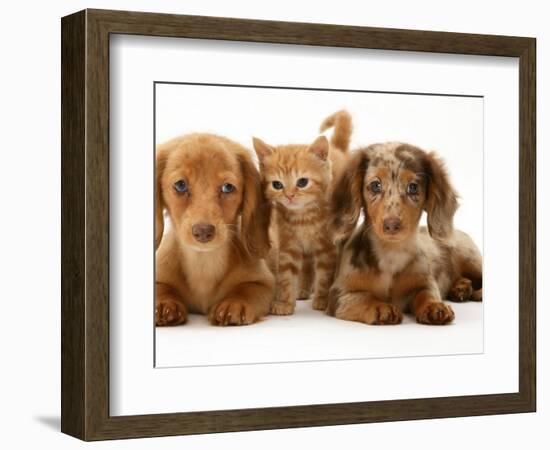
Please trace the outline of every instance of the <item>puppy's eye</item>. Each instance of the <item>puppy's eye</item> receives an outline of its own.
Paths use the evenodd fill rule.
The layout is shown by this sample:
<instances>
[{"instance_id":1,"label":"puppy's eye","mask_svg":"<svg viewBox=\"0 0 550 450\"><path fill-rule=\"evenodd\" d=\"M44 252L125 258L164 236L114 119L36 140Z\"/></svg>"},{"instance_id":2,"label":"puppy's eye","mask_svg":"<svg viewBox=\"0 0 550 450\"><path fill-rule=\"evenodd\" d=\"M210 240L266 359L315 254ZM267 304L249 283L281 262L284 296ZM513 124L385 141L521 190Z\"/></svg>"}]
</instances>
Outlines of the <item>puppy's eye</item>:
<instances>
[{"instance_id":1,"label":"puppy's eye","mask_svg":"<svg viewBox=\"0 0 550 450\"><path fill-rule=\"evenodd\" d=\"M309 181L308 178L299 178L296 183L297 187L302 188L306 187L307 186Z\"/></svg>"},{"instance_id":2,"label":"puppy's eye","mask_svg":"<svg viewBox=\"0 0 550 450\"><path fill-rule=\"evenodd\" d=\"M179 193L185 193L188 191L188 187L185 181L183 180L179 180L174 183L174 189Z\"/></svg>"},{"instance_id":3,"label":"puppy's eye","mask_svg":"<svg viewBox=\"0 0 550 450\"><path fill-rule=\"evenodd\" d=\"M272 184L273 188L277 190L279 190L283 189L283 184L279 181L273 181Z\"/></svg>"},{"instance_id":4,"label":"puppy's eye","mask_svg":"<svg viewBox=\"0 0 550 450\"><path fill-rule=\"evenodd\" d=\"M377 180L370 183L369 186L370 191L374 193L380 193L382 190L382 185L380 181Z\"/></svg>"},{"instance_id":5,"label":"puppy's eye","mask_svg":"<svg viewBox=\"0 0 550 450\"><path fill-rule=\"evenodd\" d=\"M235 186L229 183L226 183L222 185L221 190L222 193L230 193L234 191L236 189Z\"/></svg>"},{"instance_id":6,"label":"puppy's eye","mask_svg":"<svg viewBox=\"0 0 550 450\"><path fill-rule=\"evenodd\" d=\"M414 195L414 194L418 194L418 184L416 183L409 183L407 187L407 194Z\"/></svg>"}]
</instances>

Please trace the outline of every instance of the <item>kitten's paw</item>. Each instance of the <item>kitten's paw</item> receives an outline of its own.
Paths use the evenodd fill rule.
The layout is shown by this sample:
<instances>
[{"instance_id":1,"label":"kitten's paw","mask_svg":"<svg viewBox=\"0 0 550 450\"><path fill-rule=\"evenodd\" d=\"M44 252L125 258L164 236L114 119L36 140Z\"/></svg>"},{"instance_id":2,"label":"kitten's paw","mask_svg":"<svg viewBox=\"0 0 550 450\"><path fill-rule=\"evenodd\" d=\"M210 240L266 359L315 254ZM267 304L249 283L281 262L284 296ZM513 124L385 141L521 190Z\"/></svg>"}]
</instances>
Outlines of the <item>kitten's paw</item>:
<instances>
[{"instance_id":1,"label":"kitten's paw","mask_svg":"<svg viewBox=\"0 0 550 450\"><path fill-rule=\"evenodd\" d=\"M300 300L305 300L309 299L311 295L311 291L308 289L301 289L298 294L297 299Z\"/></svg>"},{"instance_id":2,"label":"kitten's paw","mask_svg":"<svg viewBox=\"0 0 550 450\"><path fill-rule=\"evenodd\" d=\"M397 306L387 303L377 303L367 308L365 316L365 323L375 325L392 325L401 323L403 318L401 310Z\"/></svg>"},{"instance_id":3,"label":"kitten's paw","mask_svg":"<svg viewBox=\"0 0 550 450\"><path fill-rule=\"evenodd\" d=\"M166 298L157 299L155 307L155 321L157 326L173 326L185 323L187 319L187 311L185 305L180 301L164 297Z\"/></svg>"},{"instance_id":4,"label":"kitten's paw","mask_svg":"<svg viewBox=\"0 0 550 450\"><path fill-rule=\"evenodd\" d=\"M231 325L247 325L253 323L258 319L256 309L247 301L239 299L225 299L215 305L210 309L208 317L210 322L214 325L226 326Z\"/></svg>"},{"instance_id":5,"label":"kitten's paw","mask_svg":"<svg viewBox=\"0 0 550 450\"><path fill-rule=\"evenodd\" d=\"M471 280L464 278L460 278L462 279L457 280L449 292L448 296L451 301L459 302L463 302L472 299L473 289Z\"/></svg>"},{"instance_id":6,"label":"kitten's paw","mask_svg":"<svg viewBox=\"0 0 550 450\"><path fill-rule=\"evenodd\" d=\"M270 313L273 315L290 315L294 313L295 308L295 304L287 302L275 301L271 303L270 309Z\"/></svg>"},{"instance_id":7,"label":"kitten's paw","mask_svg":"<svg viewBox=\"0 0 550 450\"><path fill-rule=\"evenodd\" d=\"M313 309L318 310L325 311L328 305L328 298L326 297L318 297L316 296L313 301L312 304Z\"/></svg>"},{"instance_id":8,"label":"kitten's paw","mask_svg":"<svg viewBox=\"0 0 550 450\"><path fill-rule=\"evenodd\" d=\"M421 310L417 312L416 319L418 323L434 325L444 325L449 323L453 321L455 317L454 312L450 306L444 303L440 302L432 302L426 304Z\"/></svg>"}]
</instances>

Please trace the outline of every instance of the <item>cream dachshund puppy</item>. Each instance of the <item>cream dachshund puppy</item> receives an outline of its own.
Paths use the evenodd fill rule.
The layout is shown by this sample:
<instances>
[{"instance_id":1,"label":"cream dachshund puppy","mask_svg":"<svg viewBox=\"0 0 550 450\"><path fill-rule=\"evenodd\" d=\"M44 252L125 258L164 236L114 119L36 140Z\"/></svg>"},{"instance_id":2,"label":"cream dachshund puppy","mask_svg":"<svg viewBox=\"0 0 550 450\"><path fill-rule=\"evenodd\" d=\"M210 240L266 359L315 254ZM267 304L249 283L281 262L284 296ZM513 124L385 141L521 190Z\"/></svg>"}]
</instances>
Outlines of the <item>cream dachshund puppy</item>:
<instances>
[{"instance_id":1,"label":"cream dachshund puppy","mask_svg":"<svg viewBox=\"0 0 550 450\"><path fill-rule=\"evenodd\" d=\"M207 315L211 323L217 325L244 325L253 323L268 313L274 290L274 279L263 258L269 250L268 230L269 218L268 204L263 197L260 177L247 149L224 137L199 133L182 136L158 146L156 160L156 322L157 326L176 325L186 322L189 312ZM164 211L169 216L171 227L164 233Z\"/></svg>"}]
</instances>

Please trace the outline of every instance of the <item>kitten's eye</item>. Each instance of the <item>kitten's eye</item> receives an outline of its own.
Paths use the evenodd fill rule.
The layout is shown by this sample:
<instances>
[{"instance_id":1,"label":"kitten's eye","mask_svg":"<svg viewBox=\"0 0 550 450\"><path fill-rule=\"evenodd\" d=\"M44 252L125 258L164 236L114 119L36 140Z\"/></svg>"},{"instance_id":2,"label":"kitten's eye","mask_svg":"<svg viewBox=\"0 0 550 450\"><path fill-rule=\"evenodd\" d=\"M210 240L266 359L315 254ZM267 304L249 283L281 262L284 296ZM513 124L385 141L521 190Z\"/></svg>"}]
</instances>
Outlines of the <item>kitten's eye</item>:
<instances>
[{"instance_id":1,"label":"kitten's eye","mask_svg":"<svg viewBox=\"0 0 550 450\"><path fill-rule=\"evenodd\" d=\"M179 193L185 193L188 191L188 187L185 181L183 180L179 180L174 183L174 189Z\"/></svg>"},{"instance_id":2,"label":"kitten's eye","mask_svg":"<svg viewBox=\"0 0 550 450\"><path fill-rule=\"evenodd\" d=\"M283 184L279 181L273 181L272 184L273 188L277 190L279 190L283 189Z\"/></svg>"},{"instance_id":3,"label":"kitten's eye","mask_svg":"<svg viewBox=\"0 0 550 450\"><path fill-rule=\"evenodd\" d=\"M230 193L234 191L236 189L235 186L229 183L226 183L222 185L221 190L222 193Z\"/></svg>"},{"instance_id":4,"label":"kitten's eye","mask_svg":"<svg viewBox=\"0 0 550 450\"><path fill-rule=\"evenodd\" d=\"M296 183L297 187L302 188L306 187L307 186L309 181L308 178L299 178Z\"/></svg>"},{"instance_id":5,"label":"kitten's eye","mask_svg":"<svg viewBox=\"0 0 550 450\"><path fill-rule=\"evenodd\" d=\"M418 184L416 183L409 183L407 187L407 194L414 195L414 194L418 194Z\"/></svg>"},{"instance_id":6,"label":"kitten's eye","mask_svg":"<svg viewBox=\"0 0 550 450\"><path fill-rule=\"evenodd\" d=\"M374 193L380 193L382 190L382 185L380 181L377 180L370 183L369 186L370 191Z\"/></svg>"}]
</instances>

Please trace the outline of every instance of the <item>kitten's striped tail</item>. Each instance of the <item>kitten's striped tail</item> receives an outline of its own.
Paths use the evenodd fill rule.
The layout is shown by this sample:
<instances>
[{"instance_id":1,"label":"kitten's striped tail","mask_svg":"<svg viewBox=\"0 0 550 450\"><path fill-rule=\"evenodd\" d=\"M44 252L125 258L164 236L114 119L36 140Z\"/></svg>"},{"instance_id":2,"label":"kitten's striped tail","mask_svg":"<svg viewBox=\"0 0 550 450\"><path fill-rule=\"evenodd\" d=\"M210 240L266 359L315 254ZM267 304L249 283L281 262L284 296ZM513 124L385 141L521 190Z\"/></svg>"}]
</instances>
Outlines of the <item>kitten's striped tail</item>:
<instances>
[{"instance_id":1,"label":"kitten's striped tail","mask_svg":"<svg viewBox=\"0 0 550 450\"><path fill-rule=\"evenodd\" d=\"M331 144L339 149L343 152L347 152L349 148L351 134L353 128L351 115L345 110L341 110L326 118L322 123L320 127L320 131L321 133L333 126L334 130L331 139Z\"/></svg>"}]
</instances>

